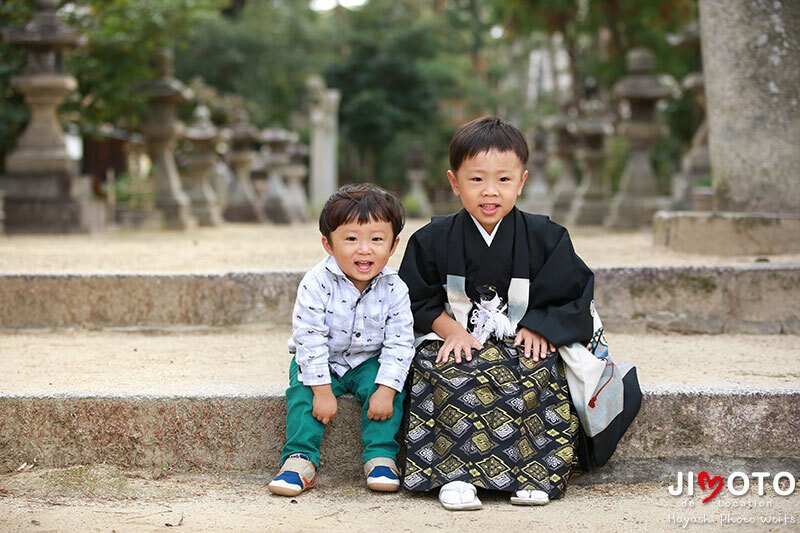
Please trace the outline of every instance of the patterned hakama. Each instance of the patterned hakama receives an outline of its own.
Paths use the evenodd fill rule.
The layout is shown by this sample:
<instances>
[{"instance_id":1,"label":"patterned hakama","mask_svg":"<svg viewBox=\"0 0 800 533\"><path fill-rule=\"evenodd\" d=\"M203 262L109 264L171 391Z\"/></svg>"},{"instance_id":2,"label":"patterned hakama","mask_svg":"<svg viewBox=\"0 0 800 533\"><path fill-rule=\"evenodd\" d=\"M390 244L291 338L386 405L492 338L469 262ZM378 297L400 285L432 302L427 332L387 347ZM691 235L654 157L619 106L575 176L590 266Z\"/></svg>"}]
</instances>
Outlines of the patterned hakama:
<instances>
[{"instance_id":1,"label":"patterned hakama","mask_svg":"<svg viewBox=\"0 0 800 533\"><path fill-rule=\"evenodd\" d=\"M472 483L478 487L506 491L529 489L544 490L552 500L563 496L571 473L578 463L576 444L579 422L571 403L562 361L557 355L538 362L520 356L517 349L503 343L488 342L482 351L475 351L471 362L434 364L441 341L430 341L420 347L411 370L409 420L406 438L406 462L404 486L411 491L427 491L456 480Z\"/></svg>"}]
</instances>

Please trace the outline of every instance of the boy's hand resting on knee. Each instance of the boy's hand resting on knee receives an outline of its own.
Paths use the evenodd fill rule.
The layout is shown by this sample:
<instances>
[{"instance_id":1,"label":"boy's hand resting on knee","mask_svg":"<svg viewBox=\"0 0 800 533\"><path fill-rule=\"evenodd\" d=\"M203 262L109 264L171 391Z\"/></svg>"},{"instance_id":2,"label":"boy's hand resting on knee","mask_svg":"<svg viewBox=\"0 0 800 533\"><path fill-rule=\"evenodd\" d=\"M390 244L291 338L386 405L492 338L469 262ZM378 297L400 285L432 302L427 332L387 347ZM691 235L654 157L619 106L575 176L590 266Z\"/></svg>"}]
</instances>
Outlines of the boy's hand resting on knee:
<instances>
[{"instance_id":1,"label":"boy's hand resting on knee","mask_svg":"<svg viewBox=\"0 0 800 533\"><path fill-rule=\"evenodd\" d=\"M384 385L378 385L377 389L372 395L369 400L369 404L367 416L371 420L380 421L387 420L393 416L393 403L396 392L394 389Z\"/></svg>"},{"instance_id":2,"label":"boy's hand resting on knee","mask_svg":"<svg viewBox=\"0 0 800 533\"><path fill-rule=\"evenodd\" d=\"M555 346L542 336L526 328L522 327L518 332L514 341L514 346L523 346L523 353L525 358L531 358L535 361L546 358L548 352L555 351Z\"/></svg>"},{"instance_id":3,"label":"boy's hand resting on knee","mask_svg":"<svg viewBox=\"0 0 800 533\"><path fill-rule=\"evenodd\" d=\"M330 422L335 419L338 407L337 400L332 391L331 385L311 386L314 393L312 415L320 422L326 425Z\"/></svg>"}]
</instances>

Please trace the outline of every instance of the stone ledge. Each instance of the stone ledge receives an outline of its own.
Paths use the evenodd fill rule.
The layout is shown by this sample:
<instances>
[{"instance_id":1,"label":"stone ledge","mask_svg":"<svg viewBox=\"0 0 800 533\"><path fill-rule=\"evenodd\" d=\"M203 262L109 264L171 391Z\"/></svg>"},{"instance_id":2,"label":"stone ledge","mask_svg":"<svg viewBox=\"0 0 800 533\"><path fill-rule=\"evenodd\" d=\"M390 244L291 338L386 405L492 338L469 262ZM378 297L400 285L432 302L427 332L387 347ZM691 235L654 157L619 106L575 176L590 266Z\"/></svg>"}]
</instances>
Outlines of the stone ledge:
<instances>
[{"instance_id":1,"label":"stone ledge","mask_svg":"<svg viewBox=\"0 0 800 533\"><path fill-rule=\"evenodd\" d=\"M0 329L66 327L105 328L114 327L170 327L193 326L214 327L246 324L289 325L297 286L304 272L299 271L265 271L213 274L0 274ZM759 263L746 265L670 267L620 267L596 269L596 301L604 322L614 331L639 332L649 330L674 331L684 333L800 333L800 263L767 264Z\"/></svg>"},{"instance_id":2,"label":"stone ledge","mask_svg":"<svg viewBox=\"0 0 800 533\"><path fill-rule=\"evenodd\" d=\"M277 469L284 437L285 399L280 395L205 396L190 397L128 396L4 396L0 396L0 472L11 472L24 462L48 468L105 462L132 468L162 468L175 472ZM656 470L669 463L666 459L721 457L728 461L748 459L800 460L800 450L790 436L800 434L800 389L765 390L664 387L646 390L640 414L618 448L610 466L630 461ZM360 409L351 396L341 398L339 414L327 431L323 443L323 467L328 475L348 479L360 479ZM625 468L616 469L622 477Z\"/></svg>"},{"instance_id":3,"label":"stone ledge","mask_svg":"<svg viewBox=\"0 0 800 533\"><path fill-rule=\"evenodd\" d=\"M655 214L653 224L654 244L677 252L706 254L722 256L783 254L800 252L800 216L765 213L697 212L672 212L662 211Z\"/></svg>"}]
</instances>

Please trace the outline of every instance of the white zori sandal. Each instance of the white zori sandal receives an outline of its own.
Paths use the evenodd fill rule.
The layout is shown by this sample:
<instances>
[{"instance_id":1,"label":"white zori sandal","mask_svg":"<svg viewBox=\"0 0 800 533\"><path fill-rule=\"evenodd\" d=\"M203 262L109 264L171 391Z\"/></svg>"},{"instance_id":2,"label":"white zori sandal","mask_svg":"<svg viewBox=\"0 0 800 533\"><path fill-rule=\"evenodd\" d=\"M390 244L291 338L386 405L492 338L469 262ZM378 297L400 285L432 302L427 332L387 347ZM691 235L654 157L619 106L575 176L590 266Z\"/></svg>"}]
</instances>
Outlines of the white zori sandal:
<instances>
[{"instance_id":1,"label":"white zori sandal","mask_svg":"<svg viewBox=\"0 0 800 533\"><path fill-rule=\"evenodd\" d=\"M477 490L475 486L469 483L461 481L454 481L446 484L441 487L439 493L439 500L443 507L448 510L453 511L478 510L482 508L482 504L477 495Z\"/></svg>"},{"instance_id":2,"label":"white zori sandal","mask_svg":"<svg viewBox=\"0 0 800 533\"><path fill-rule=\"evenodd\" d=\"M547 505L549 502L549 498L546 492L539 490L518 490L511 496L510 501L511 505L534 506L538 506Z\"/></svg>"}]
</instances>

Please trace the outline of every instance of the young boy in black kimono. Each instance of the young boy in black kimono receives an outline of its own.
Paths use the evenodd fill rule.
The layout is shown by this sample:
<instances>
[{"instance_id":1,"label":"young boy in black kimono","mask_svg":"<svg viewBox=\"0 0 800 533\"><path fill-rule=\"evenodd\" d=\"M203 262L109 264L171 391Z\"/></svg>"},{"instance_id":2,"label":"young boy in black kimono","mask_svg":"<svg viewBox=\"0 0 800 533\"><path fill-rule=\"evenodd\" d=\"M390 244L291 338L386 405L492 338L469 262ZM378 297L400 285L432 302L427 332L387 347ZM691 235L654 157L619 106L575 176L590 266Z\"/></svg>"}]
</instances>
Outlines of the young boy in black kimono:
<instances>
[{"instance_id":1,"label":"young boy in black kimono","mask_svg":"<svg viewBox=\"0 0 800 533\"><path fill-rule=\"evenodd\" d=\"M553 355L559 346L585 341L592 336L593 273L575 253L566 229L543 216L521 212L515 205L527 179L528 147L524 136L515 126L491 116L468 122L457 131L450 145L450 166L447 177L454 194L460 198L464 209L450 216L438 217L411 236L399 273L408 286L416 334L417 355L412 367L406 469L403 483L408 490L421 491L440 487L439 499L447 510L480 509L476 487L510 492L512 504L542 505L562 496L577 458L576 441L579 424L571 405L562 362Z\"/></svg>"}]
</instances>

